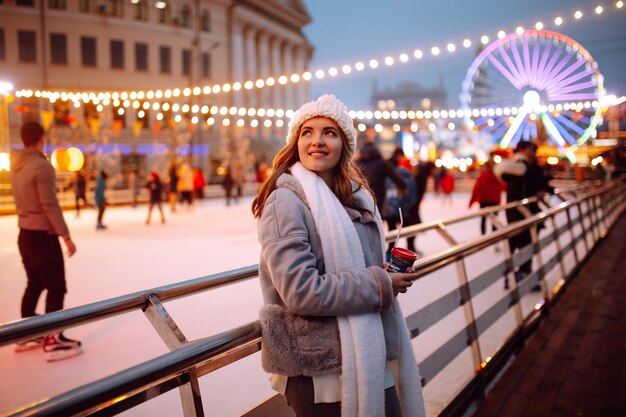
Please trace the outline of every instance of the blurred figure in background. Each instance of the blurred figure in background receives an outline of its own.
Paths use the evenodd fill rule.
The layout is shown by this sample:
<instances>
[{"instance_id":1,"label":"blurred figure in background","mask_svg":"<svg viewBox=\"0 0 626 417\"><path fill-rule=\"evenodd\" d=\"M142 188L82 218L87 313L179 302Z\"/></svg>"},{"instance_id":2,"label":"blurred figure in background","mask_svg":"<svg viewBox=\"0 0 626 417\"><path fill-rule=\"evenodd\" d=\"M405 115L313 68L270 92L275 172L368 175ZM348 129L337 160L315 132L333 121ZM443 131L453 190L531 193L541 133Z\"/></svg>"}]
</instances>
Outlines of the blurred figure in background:
<instances>
[{"instance_id":1,"label":"blurred figure in background","mask_svg":"<svg viewBox=\"0 0 626 417\"><path fill-rule=\"evenodd\" d=\"M402 210L403 223L403 227L418 224L418 219L416 207L417 197L417 186L411 171L412 166L401 148L396 148L389 161L391 165L395 167L396 171L406 185L406 191L400 196L392 183L388 179L386 200L383 206L383 219L387 221L389 230L395 230L400 224L399 210ZM407 237L407 249L416 252L414 243L416 237ZM390 242L387 251L387 261L389 261L391 248L393 248L394 242Z\"/></svg>"},{"instance_id":2,"label":"blurred figure in background","mask_svg":"<svg viewBox=\"0 0 626 417\"><path fill-rule=\"evenodd\" d=\"M441 189L443 193L442 200L442 206L445 206L447 202L449 206L452 206L453 202L452 198L452 194L455 188L455 181L453 175L445 168L441 166L440 180L439 184Z\"/></svg>"},{"instance_id":3,"label":"blurred figure in background","mask_svg":"<svg viewBox=\"0 0 626 417\"><path fill-rule=\"evenodd\" d=\"M500 205L501 195L506 188L504 183L497 178L493 171L495 164L493 160L489 159L484 165L482 170L474 185L469 204L470 209L474 203L478 202L481 209L487 207ZM483 236L486 232L486 216L481 216L481 233ZM495 225L491 225L494 232L496 229Z\"/></svg>"},{"instance_id":4,"label":"blurred figure in background","mask_svg":"<svg viewBox=\"0 0 626 417\"><path fill-rule=\"evenodd\" d=\"M149 207L147 219L145 224L150 224L152 209L156 205L160 213L161 219L161 223L164 224L165 220L164 213L162 209L161 203L163 188L159 175L156 171L152 171L150 175L150 179L146 186L149 191Z\"/></svg>"},{"instance_id":5,"label":"blurred figure in background","mask_svg":"<svg viewBox=\"0 0 626 417\"><path fill-rule=\"evenodd\" d=\"M520 141L514 151L514 158L505 160L494 168L494 172L507 186L507 203L518 201L523 199L541 195L550 191L547 180L536 161L536 155L537 145L527 141ZM530 229L527 229L509 239L510 249L512 254L517 250L521 250L532 242ZM515 271L515 279L519 282L532 272L532 256ZM508 224L525 219L524 215L515 208L505 210ZM531 203L526 205L532 214L537 213L541 210L536 203ZM538 283L533 287L533 291L541 291L540 283ZM505 276L504 288L509 289L509 283ZM540 225L538 231L544 226Z\"/></svg>"},{"instance_id":6,"label":"blurred figure in background","mask_svg":"<svg viewBox=\"0 0 626 417\"><path fill-rule=\"evenodd\" d=\"M362 171L369 185L375 196L377 208L382 213L386 197L387 187L387 177L397 186L399 194L403 194L407 188L407 186L402 178L391 164L383 159L380 152L374 143L368 142L363 145L359 151L359 157L355 162Z\"/></svg>"},{"instance_id":7,"label":"blurred figure in background","mask_svg":"<svg viewBox=\"0 0 626 417\"><path fill-rule=\"evenodd\" d=\"M170 166L168 173L168 200L171 214L176 212L176 205L178 197L178 183L179 179L176 166L173 162Z\"/></svg>"},{"instance_id":8,"label":"blurred figure in background","mask_svg":"<svg viewBox=\"0 0 626 417\"><path fill-rule=\"evenodd\" d=\"M95 203L98 209L97 222L96 230L102 230L108 228L102 222L106 206L105 189L106 191L106 182L108 175L105 170L101 170L99 175L96 180L95 196L94 197Z\"/></svg>"},{"instance_id":9,"label":"blurred figure in background","mask_svg":"<svg viewBox=\"0 0 626 417\"><path fill-rule=\"evenodd\" d=\"M73 183L73 187L75 195L75 203L76 217L80 216L81 199L82 200L82 204L87 205L86 196L86 179L81 170L74 173Z\"/></svg>"},{"instance_id":10,"label":"blurred figure in background","mask_svg":"<svg viewBox=\"0 0 626 417\"><path fill-rule=\"evenodd\" d=\"M200 167L196 167L194 170L193 184L194 190L194 194L197 199L204 199L204 190L206 183L203 173L202 169Z\"/></svg>"},{"instance_id":11,"label":"blurred figure in background","mask_svg":"<svg viewBox=\"0 0 626 417\"><path fill-rule=\"evenodd\" d=\"M232 194L233 190L236 186L236 180L234 174L233 176L233 171L232 164L229 164L225 169L225 171L222 185L225 191L226 195L226 206L230 206L233 195Z\"/></svg>"},{"instance_id":12,"label":"blurred figure in background","mask_svg":"<svg viewBox=\"0 0 626 417\"><path fill-rule=\"evenodd\" d=\"M419 164L417 168L415 176L415 180L417 188L417 199L416 203L417 221L418 223L422 223L423 221L421 217L420 209L422 201L427 189L428 178L432 175L435 165L431 162L425 162Z\"/></svg>"},{"instance_id":13,"label":"blurred figure in background","mask_svg":"<svg viewBox=\"0 0 626 417\"><path fill-rule=\"evenodd\" d=\"M134 208L137 206L139 193L140 193L140 177L138 173L134 170L129 172L129 187L132 193L132 207Z\"/></svg>"},{"instance_id":14,"label":"blurred figure in background","mask_svg":"<svg viewBox=\"0 0 626 417\"><path fill-rule=\"evenodd\" d=\"M193 202L194 178L194 174L190 164L186 160L179 166L178 173L178 190L181 195L181 204L186 203L188 210L190 210Z\"/></svg>"}]
</instances>

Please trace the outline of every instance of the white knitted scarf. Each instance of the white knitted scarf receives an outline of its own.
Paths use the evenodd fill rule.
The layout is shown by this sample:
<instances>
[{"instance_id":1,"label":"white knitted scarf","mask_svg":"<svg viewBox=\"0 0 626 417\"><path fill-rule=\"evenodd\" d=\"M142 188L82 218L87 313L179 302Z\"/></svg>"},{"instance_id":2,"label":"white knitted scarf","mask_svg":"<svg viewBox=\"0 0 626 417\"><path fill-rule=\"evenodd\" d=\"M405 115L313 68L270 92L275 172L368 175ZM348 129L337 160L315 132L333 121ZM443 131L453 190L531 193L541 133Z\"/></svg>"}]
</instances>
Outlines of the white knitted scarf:
<instances>
[{"instance_id":1,"label":"white knitted scarf","mask_svg":"<svg viewBox=\"0 0 626 417\"><path fill-rule=\"evenodd\" d=\"M374 312L365 314L348 316L338 316L338 321L342 353L342 417L383 417L385 413L385 402L384 393L386 353L384 333L380 313ZM320 237L326 272L335 273L351 267L366 267L362 249L358 235L346 210L323 180L316 174L308 170L298 162L291 167L291 174L300 182L316 225L317 231ZM397 361L396 375L397 389L404 417L425 417L420 378L405 322L397 300L394 300L400 323L400 355ZM361 201L367 202L370 210L376 212L374 200L365 190L361 189L357 193ZM384 235L379 214L375 216L381 239Z\"/></svg>"}]
</instances>

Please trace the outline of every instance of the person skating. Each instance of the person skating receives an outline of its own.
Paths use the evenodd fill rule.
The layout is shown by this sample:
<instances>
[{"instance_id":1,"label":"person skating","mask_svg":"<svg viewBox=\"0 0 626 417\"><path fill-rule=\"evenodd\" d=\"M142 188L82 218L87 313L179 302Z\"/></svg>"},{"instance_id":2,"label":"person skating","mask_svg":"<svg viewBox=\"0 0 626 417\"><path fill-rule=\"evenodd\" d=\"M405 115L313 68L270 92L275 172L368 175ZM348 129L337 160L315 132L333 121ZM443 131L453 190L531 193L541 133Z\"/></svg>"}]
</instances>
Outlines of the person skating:
<instances>
[{"instance_id":1,"label":"person skating","mask_svg":"<svg viewBox=\"0 0 626 417\"><path fill-rule=\"evenodd\" d=\"M43 127L37 122L26 122L19 131L25 149L12 152L11 185L17 211L19 229L18 246L27 277L27 284L21 303L21 318L37 316L36 307L43 290L47 291L46 297L45 312L49 313L64 309L64 298L67 291L63 255L59 240L60 236L67 249L68 256L74 256L77 247L72 240L56 195L55 176L54 169L44 154L45 134ZM49 362L68 358L82 353L81 342L67 338L62 331L44 336L16 343L15 352L21 352L42 348Z\"/></svg>"},{"instance_id":2,"label":"person skating","mask_svg":"<svg viewBox=\"0 0 626 417\"><path fill-rule=\"evenodd\" d=\"M106 186L106 182L108 175L105 170L101 170L99 175L96 179L96 184L94 198L95 203L98 209L96 230L103 230L107 228L107 226L103 224L103 218L107 203L105 195Z\"/></svg>"},{"instance_id":3,"label":"person skating","mask_svg":"<svg viewBox=\"0 0 626 417\"><path fill-rule=\"evenodd\" d=\"M152 171L150 175L150 181L146 185L149 191L149 196L150 200L146 224L150 224L152 209L156 205L159 211L161 218L161 223L164 224L165 222L165 218L161 203L163 188L159 175L156 171Z\"/></svg>"}]
</instances>

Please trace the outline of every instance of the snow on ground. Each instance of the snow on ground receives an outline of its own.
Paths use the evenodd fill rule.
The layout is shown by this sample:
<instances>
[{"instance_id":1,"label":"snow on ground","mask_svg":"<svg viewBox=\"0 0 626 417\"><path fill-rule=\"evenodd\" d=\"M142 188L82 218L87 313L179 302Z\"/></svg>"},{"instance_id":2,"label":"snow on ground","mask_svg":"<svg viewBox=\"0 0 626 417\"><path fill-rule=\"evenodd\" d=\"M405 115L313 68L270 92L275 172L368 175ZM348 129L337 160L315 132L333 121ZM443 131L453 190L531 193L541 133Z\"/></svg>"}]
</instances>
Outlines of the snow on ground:
<instances>
[{"instance_id":1,"label":"snow on ground","mask_svg":"<svg viewBox=\"0 0 626 417\"><path fill-rule=\"evenodd\" d=\"M182 207L173 215L166 209L167 224L160 225L158 213L153 213L152 225L144 225L147 207L112 207L105 214L106 231L95 231L95 210L84 210L78 218L70 210L65 216L78 249L76 255L66 260L68 290L65 307L77 306L133 292L258 263L259 246L256 235L256 223L250 212L252 197L247 197L232 207L226 207L223 199L202 200L189 211ZM16 354L11 346L0 348L0 414L56 395L145 361L168 351L143 314L139 311L68 330L66 335L83 341L85 354L68 360L48 364L40 350ZM254 279L165 304L168 311L189 340L207 336L256 320L262 300L258 281ZM208 415L227 417L238 415L272 395L258 353L200 379L204 407ZM19 319L19 306L25 282L25 276L16 244L18 230L15 216L3 216L0 220L0 324ZM440 411L473 374L474 367L469 349L425 387L428 415ZM419 281L399 299L406 316L457 287L458 281L455 265L451 265ZM416 356L420 362L444 341L466 325L462 308L413 340ZM427 194L422 209L424 221L449 218L467 213L468 193L455 193L452 205L446 206L433 194ZM124 416L182 416L179 394L175 390L126 412ZM516 320L511 310L480 338L483 356L496 352ZM473 277L502 259L503 254L490 248L467 259L468 276ZM480 314L493 302L505 294L499 281L476 298L475 314ZM445 241L434 231L418 238L418 248L427 255L447 248ZM451 233L459 242L479 237L478 219L449 227ZM522 307L525 314L541 299L536 293L523 299ZM544 257L555 250L550 244ZM553 286L558 278L550 277Z\"/></svg>"}]
</instances>

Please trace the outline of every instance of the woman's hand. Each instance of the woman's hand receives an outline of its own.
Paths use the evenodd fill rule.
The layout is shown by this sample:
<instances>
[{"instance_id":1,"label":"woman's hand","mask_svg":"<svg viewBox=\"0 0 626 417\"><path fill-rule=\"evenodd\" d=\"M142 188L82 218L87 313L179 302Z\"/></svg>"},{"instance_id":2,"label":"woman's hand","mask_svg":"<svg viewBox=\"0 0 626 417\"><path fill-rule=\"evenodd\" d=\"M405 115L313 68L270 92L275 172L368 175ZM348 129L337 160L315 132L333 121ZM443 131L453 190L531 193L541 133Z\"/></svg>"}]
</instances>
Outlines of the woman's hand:
<instances>
[{"instance_id":1,"label":"woman's hand","mask_svg":"<svg viewBox=\"0 0 626 417\"><path fill-rule=\"evenodd\" d=\"M412 286L413 282L416 278L415 274L415 270L412 268L408 268L406 272L402 273L391 272L387 271L392 281L392 285L394 294L395 297L400 293L407 293L408 288ZM385 264L383 268L387 270L388 264Z\"/></svg>"}]
</instances>

